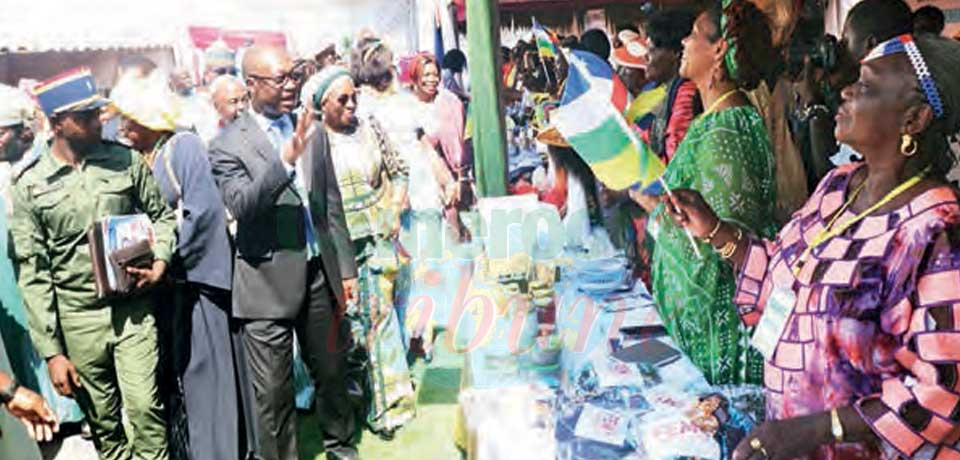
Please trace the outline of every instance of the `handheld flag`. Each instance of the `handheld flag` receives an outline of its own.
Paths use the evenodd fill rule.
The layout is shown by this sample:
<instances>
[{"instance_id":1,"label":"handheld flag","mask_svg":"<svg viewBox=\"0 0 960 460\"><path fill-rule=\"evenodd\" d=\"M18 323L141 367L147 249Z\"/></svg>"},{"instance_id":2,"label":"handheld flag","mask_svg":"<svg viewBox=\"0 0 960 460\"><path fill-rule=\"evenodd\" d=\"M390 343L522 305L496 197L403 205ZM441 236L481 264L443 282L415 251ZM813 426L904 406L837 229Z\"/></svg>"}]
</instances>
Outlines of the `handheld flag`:
<instances>
[{"instance_id":1,"label":"handheld flag","mask_svg":"<svg viewBox=\"0 0 960 460\"><path fill-rule=\"evenodd\" d=\"M641 141L629 126L623 115L629 104L629 95L625 86L607 62L591 53L575 50L568 57L570 64L568 76L560 105L552 114L551 121L606 187L615 190L623 190L629 188L645 188L659 179L665 169L664 163L648 146Z\"/></svg>"},{"instance_id":2,"label":"handheld flag","mask_svg":"<svg viewBox=\"0 0 960 460\"><path fill-rule=\"evenodd\" d=\"M555 35L543 26L534 19L532 28L536 41L539 54L541 58L556 58L559 53L559 41Z\"/></svg>"}]
</instances>

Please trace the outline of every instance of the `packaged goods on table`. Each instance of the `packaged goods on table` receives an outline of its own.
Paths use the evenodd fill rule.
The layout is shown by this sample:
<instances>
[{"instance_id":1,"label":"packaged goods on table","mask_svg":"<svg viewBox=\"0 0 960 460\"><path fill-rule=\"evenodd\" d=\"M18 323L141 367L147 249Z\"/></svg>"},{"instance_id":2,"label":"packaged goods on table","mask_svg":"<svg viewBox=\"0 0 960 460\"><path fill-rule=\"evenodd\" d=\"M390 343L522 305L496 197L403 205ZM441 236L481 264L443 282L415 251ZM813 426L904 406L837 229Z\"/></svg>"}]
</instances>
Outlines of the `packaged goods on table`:
<instances>
[{"instance_id":1,"label":"packaged goods on table","mask_svg":"<svg viewBox=\"0 0 960 460\"><path fill-rule=\"evenodd\" d=\"M490 288L494 299L522 298L528 301L495 306L494 328L482 340L465 333L460 339L481 345L468 350L467 365L468 382L461 394L461 405L475 445L468 457L473 460L532 458L555 458L563 460L666 459L691 456L706 459L726 460L735 446L762 417L763 400L759 389L711 388L702 374L666 335L651 296L642 283L632 283L625 261L615 253L591 257L576 253L552 265L517 253L494 264L480 262L470 293ZM523 346L508 345L517 337Z\"/></svg>"}]
</instances>

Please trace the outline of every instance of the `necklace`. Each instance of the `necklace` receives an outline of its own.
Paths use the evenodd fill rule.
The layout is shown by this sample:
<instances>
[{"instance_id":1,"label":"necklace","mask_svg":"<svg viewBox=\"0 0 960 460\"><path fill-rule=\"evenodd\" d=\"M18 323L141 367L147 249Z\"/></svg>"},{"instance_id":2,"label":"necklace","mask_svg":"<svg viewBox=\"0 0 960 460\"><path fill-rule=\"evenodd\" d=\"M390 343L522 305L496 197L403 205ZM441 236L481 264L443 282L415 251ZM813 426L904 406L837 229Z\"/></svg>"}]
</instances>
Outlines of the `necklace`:
<instances>
[{"instance_id":1,"label":"necklace","mask_svg":"<svg viewBox=\"0 0 960 460\"><path fill-rule=\"evenodd\" d=\"M714 112L721 103L734 94L740 92L740 88L736 88L726 92L713 102L710 106L701 116L705 116Z\"/></svg>"},{"instance_id":2,"label":"necklace","mask_svg":"<svg viewBox=\"0 0 960 460\"><path fill-rule=\"evenodd\" d=\"M793 274L798 276L806 260L814 248L818 247L827 241L843 233L853 225L863 219L911 188L922 180L929 172L931 168L927 167L889 192L876 203L838 227L833 228L837 221L856 199L866 186L866 178L851 195L851 196L831 219L827 226L816 235L797 261L793 265Z\"/></svg>"}]
</instances>

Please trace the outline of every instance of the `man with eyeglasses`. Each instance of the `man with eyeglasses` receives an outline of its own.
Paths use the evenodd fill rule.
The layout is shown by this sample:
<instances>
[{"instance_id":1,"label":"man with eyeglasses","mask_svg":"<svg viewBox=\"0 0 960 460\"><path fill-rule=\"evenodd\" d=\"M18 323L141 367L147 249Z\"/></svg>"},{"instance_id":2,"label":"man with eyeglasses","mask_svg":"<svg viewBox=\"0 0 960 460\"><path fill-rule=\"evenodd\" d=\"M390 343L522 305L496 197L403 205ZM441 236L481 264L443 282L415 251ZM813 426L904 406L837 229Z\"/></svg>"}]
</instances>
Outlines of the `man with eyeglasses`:
<instances>
[{"instance_id":1,"label":"man with eyeglasses","mask_svg":"<svg viewBox=\"0 0 960 460\"><path fill-rule=\"evenodd\" d=\"M176 215L165 203L149 167L130 148L101 140L100 108L108 102L98 96L90 70L80 69L41 84L33 93L50 122L53 137L14 179L14 210L11 222L14 261L28 315L31 337L38 352L46 360L52 383L59 394L76 399L89 423L101 460L162 460L169 459L164 412L157 383L158 342L153 303L147 295L102 298L98 296L86 232L91 224L105 217L144 213L152 220L154 235L151 248L156 258L149 269L127 268L140 289L156 285L164 275L174 250Z\"/></svg>"},{"instance_id":2,"label":"man with eyeglasses","mask_svg":"<svg viewBox=\"0 0 960 460\"><path fill-rule=\"evenodd\" d=\"M316 385L319 417L329 459L356 458L354 441L357 425L347 402L344 371L344 351L350 343L349 330L342 317L347 298L353 298L357 271L333 167L329 159L304 154L318 131L312 110L306 110L298 120L291 116L300 82L288 53L276 48L252 47L244 53L243 72L250 97L250 109L240 113L211 143L210 152L214 173L228 209L237 220L236 248L233 291L233 313L243 324L243 345L250 377L256 397L256 421L260 456L266 460L296 460L298 456L292 367L294 330Z\"/></svg>"}]
</instances>

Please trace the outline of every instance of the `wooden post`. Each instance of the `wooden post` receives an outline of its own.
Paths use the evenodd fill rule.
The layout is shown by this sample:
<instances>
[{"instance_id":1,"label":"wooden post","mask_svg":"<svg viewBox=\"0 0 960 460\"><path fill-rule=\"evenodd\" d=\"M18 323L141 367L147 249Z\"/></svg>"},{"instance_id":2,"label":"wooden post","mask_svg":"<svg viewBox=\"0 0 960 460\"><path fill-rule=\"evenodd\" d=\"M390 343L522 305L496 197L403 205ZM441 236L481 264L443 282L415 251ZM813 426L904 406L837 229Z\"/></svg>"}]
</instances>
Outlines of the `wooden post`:
<instances>
[{"instance_id":1,"label":"wooden post","mask_svg":"<svg viewBox=\"0 0 960 460\"><path fill-rule=\"evenodd\" d=\"M506 149L504 131L504 114L501 91L499 10L497 0L468 0L466 4L471 92L471 113L473 128L474 167L478 192L482 197L506 196Z\"/></svg>"}]
</instances>

